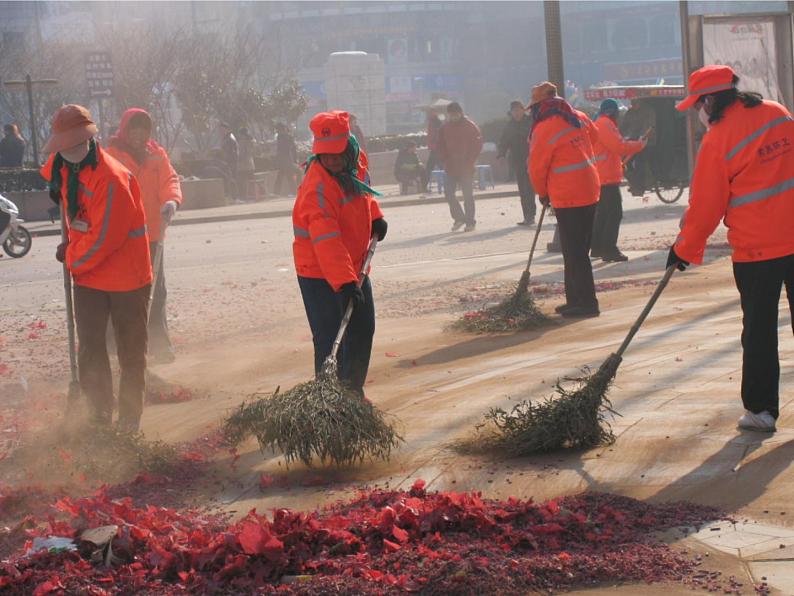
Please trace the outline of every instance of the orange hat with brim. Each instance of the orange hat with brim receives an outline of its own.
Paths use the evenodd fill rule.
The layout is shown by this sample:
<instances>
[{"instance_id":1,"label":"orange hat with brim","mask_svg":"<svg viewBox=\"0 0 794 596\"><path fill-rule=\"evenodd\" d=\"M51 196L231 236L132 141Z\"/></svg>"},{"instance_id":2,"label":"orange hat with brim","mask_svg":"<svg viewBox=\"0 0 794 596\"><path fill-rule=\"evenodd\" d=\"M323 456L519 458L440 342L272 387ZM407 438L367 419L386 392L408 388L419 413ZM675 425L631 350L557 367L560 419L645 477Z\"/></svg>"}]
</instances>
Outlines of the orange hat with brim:
<instances>
[{"instance_id":1,"label":"orange hat with brim","mask_svg":"<svg viewBox=\"0 0 794 596\"><path fill-rule=\"evenodd\" d=\"M735 72L729 66L719 65L709 65L701 68L692 73L689 77L688 84L688 93L687 97L676 105L676 109L680 111L685 111L694 105L701 96L727 90L734 87L733 80L735 76Z\"/></svg>"},{"instance_id":2,"label":"orange hat with brim","mask_svg":"<svg viewBox=\"0 0 794 596\"><path fill-rule=\"evenodd\" d=\"M312 118L309 125L313 135L312 154L337 154L345 151L350 137L350 125L348 112L343 111L320 112Z\"/></svg>"},{"instance_id":3,"label":"orange hat with brim","mask_svg":"<svg viewBox=\"0 0 794 596\"><path fill-rule=\"evenodd\" d=\"M545 99L557 96L558 91L556 85L550 82L546 81L534 86L531 91L531 99L527 109Z\"/></svg>"},{"instance_id":4,"label":"orange hat with brim","mask_svg":"<svg viewBox=\"0 0 794 596\"><path fill-rule=\"evenodd\" d=\"M55 153L75 146L89 139L97 134L97 127L91 117L89 110L82 106L74 104L69 104L63 106L56 111L51 121L51 134L43 149L43 153Z\"/></svg>"}]
</instances>

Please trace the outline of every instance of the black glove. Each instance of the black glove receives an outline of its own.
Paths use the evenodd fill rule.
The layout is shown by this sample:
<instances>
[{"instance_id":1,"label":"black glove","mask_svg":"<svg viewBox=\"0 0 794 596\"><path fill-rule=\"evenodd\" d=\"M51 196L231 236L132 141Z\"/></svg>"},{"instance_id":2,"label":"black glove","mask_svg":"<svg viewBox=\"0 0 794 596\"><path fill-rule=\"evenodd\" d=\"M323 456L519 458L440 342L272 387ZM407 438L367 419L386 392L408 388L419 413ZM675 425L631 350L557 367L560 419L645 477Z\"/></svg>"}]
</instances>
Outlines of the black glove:
<instances>
[{"instance_id":1,"label":"black glove","mask_svg":"<svg viewBox=\"0 0 794 596\"><path fill-rule=\"evenodd\" d=\"M387 233L388 225L386 221L382 217L372 221L372 231L377 237L379 242L384 240Z\"/></svg>"},{"instance_id":2,"label":"black glove","mask_svg":"<svg viewBox=\"0 0 794 596\"><path fill-rule=\"evenodd\" d=\"M666 268L670 267L675 264L679 271L684 271L690 264L689 262L682 259L677 255L673 247L671 247L668 256Z\"/></svg>"},{"instance_id":3,"label":"black glove","mask_svg":"<svg viewBox=\"0 0 794 596\"><path fill-rule=\"evenodd\" d=\"M340 292L348 301L352 301L354 308L362 305L365 303L365 299L362 289L354 282L349 282L340 287Z\"/></svg>"},{"instance_id":4,"label":"black glove","mask_svg":"<svg viewBox=\"0 0 794 596\"><path fill-rule=\"evenodd\" d=\"M550 207L550 200L548 196L544 196L539 198L539 201L543 207Z\"/></svg>"},{"instance_id":5,"label":"black glove","mask_svg":"<svg viewBox=\"0 0 794 596\"><path fill-rule=\"evenodd\" d=\"M68 242L63 242L58 245L56 250L56 254L55 256L56 260L62 263L65 261L66 255L66 251L68 246Z\"/></svg>"}]
</instances>

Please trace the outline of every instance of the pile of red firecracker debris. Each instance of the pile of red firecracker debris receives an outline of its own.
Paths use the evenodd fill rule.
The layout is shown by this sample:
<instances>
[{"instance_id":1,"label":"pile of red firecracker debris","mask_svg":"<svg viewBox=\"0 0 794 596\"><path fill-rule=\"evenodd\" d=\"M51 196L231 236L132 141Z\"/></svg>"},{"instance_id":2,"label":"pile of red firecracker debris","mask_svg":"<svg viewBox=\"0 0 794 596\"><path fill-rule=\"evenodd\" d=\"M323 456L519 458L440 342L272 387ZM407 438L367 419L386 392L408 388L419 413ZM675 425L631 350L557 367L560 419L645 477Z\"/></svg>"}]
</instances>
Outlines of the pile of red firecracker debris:
<instances>
[{"instance_id":1,"label":"pile of red firecracker debris","mask_svg":"<svg viewBox=\"0 0 794 596\"><path fill-rule=\"evenodd\" d=\"M128 487L102 488L90 497L58 499L44 519L26 519L27 544L0 563L0 591L10 594L94 594L133 593L156 594L253 593L342 594L414 592L424 594L524 594L533 590L550 591L609 582L644 582L675 581L695 587L740 594L739 582L701 569L699 558L654 539L654 532L698 525L722 517L713 508L683 503L656 505L614 495L584 494L536 504L529 500L489 500L476 493L427 492L421 479L408 492L371 490L350 501L308 514L277 509L270 518L252 511L237 522L206 513L155 506L124 495ZM73 540L74 550L29 552L34 538L61 537ZM117 526L100 557L95 544L80 539L86 529ZM157 484L157 477L137 478L137 483Z\"/></svg>"}]
</instances>

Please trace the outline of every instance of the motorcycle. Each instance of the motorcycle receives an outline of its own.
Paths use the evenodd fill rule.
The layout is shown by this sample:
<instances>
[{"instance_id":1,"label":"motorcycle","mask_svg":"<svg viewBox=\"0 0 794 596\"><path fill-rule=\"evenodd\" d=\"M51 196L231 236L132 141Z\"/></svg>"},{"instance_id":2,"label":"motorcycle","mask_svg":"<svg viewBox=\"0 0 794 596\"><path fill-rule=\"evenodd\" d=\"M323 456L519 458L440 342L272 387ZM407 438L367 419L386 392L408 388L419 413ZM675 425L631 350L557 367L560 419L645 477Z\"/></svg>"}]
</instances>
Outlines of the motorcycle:
<instances>
[{"instance_id":1,"label":"motorcycle","mask_svg":"<svg viewBox=\"0 0 794 596\"><path fill-rule=\"evenodd\" d=\"M30 233L21 223L23 220L19 218L19 210L15 204L0 193L0 242L6 254L14 258L20 258L26 255L30 251L32 244L32 237Z\"/></svg>"}]
</instances>

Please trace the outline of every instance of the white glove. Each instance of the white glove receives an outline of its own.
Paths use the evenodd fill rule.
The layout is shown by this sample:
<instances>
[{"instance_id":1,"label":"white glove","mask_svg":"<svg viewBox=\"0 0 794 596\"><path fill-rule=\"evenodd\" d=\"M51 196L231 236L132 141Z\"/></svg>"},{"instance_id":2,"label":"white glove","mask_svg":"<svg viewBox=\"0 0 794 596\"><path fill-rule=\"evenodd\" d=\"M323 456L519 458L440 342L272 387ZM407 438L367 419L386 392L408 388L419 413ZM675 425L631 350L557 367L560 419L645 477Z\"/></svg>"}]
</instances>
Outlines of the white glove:
<instances>
[{"instance_id":1,"label":"white glove","mask_svg":"<svg viewBox=\"0 0 794 596\"><path fill-rule=\"evenodd\" d=\"M169 200L163 204L162 208L160 213L164 223L167 225L170 224L171 220L175 214L177 210L178 206L177 202L173 200Z\"/></svg>"}]
</instances>

